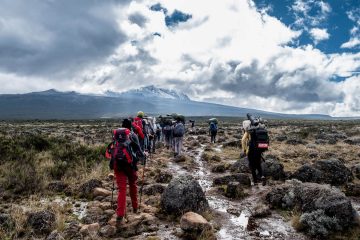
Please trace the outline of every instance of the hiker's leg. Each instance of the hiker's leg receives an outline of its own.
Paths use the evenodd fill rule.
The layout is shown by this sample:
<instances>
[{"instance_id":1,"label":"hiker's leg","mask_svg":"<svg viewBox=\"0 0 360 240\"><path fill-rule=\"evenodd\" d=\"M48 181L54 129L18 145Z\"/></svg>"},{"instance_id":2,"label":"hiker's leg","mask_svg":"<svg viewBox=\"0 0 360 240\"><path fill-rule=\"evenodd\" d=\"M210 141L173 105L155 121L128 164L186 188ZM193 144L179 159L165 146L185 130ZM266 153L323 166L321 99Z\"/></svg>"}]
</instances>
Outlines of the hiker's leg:
<instances>
[{"instance_id":1,"label":"hiker's leg","mask_svg":"<svg viewBox=\"0 0 360 240\"><path fill-rule=\"evenodd\" d=\"M126 174L122 171L115 171L116 181L118 188L118 194L117 207L117 211L116 209L117 216L122 217L125 215L126 207L126 186L127 178Z\"/></svg>"},{"instance_id":2,"label":"hiker's leg","mask_svg":"<svg viewBox=\"0 0 360 240\"><path fill-rule=\"evenodd\" d=\"M180 137L179 140L179 145L178 143L179 150L179 154L183 153L182 152L183 144L183 137Z\"/></svg>"},{"instance_id":3,"label":"hiker's leg","mask_svg":"<svg viewBox=\"0 0 360 240\"><path fill-rule=\"evenodd\" d=\"M257 164L256 168L258 172L258 174L260 178L263 177L263 173L261 163L261 154L258 154L257 159Z\"/></svg>"},{"instance_id":4,"label":"hiker's leg","mask_svg":"<svg viewBox=\"0 0 360 240\"><path fill-rule=\"evenodd\" d=\"M214 144L216 142L216 138L217 134L215 131L214 138Z\"/></svg>"},{"instance_id":5,"label":"hiker's leg","mask_svg":"<svg viewBox=\"0 0 360 240\"><path fill-rule=\"evenodd\" d=\"M176 154L179 154L179 138L177 137L175 138L174 139L174 149Z\"/></svg>"},{"instance_id":6,"label":"hiker's leg","mask_svg":"<svg viewBox=\"0 0 360 240\"><path fill-rule=\"evenodd\" d=\"M129 185L130 191L130 195L133 209L138 209L138 196L137 181L138 177L137 176L137 172L131 169L128 175Z\"/></svg>"},{"instance_id":7,"label":"hiker's leg","mask_svg":"<svg viewBox=\"0 0 360 240\"><path fill-rule=\"evenodd\" d=\"M248 154L249 168L250 168L254 184L255 183L257 182L256 169L256 165L254 156L252 152L250 150Z\"/></svg>"}]
</instances>

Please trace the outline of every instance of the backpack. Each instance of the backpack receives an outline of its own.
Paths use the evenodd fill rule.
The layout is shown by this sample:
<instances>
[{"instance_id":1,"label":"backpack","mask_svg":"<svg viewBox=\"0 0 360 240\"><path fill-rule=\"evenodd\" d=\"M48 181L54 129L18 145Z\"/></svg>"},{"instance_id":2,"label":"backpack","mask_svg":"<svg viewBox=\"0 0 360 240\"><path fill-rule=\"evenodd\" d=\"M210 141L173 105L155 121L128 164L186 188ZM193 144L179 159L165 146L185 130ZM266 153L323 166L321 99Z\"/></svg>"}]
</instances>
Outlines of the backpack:
<instances>
[{"instance_id":1,"label":"backpack","mask_svg":"<svg viewBox=\"0 0 360 240\"><path fill-rule=\"evenodd\" d=\"M264 128L255 128L257 129L252 129L250 132L251 139L249 144L249 148L262 153L263 152L269 149L269 140L268 131Z\"/></svg>"},{"instance_id":2,"label":"backpack","mask_svg":"<svg viewBox=\"0 0 360 240\"><path fill-rule=\"evenodd\" d=\"M171 134L171 126L169 125L165 125L167 126L164 126L163 130L165 135L168 136L172 135Z\"/></svg>"},{"instance_id":3,"label":"backpack","mask_svg":"<svg viewBox=\"0 0 360 240\"><path fill-rule=\"evenodd\" d=\"M173 136L176 137L183 137L185 133L185 128L183 124L181 123L176 123L173 130Z\"/></svg>"},{"instance_id":4,"label":"backpack","mask_svg":"<svg viewBox=\"0 0 360 240\"><path fill-rule=\"evenodd\" d=\"M128 165L132 165L133 160L132 159L132 153L130 145L131 144L130 135L130 130L126 128L120 128L113 131L113 141L114 139L113 145L111 149L111 158L109 166L113 171L115 165L117 166L117 170L121 170L124 166Z\"/></svg>"},{"instance_id":5,"label":"backpack","mask_svg":"<svg viewBox=\"0 0 360 240\"><path fill-rule=\"evenodd\" d=\"M210 125L210 131L213 133L217 132L217 125L213 122L211 122Z\"/></svg>"},{"instance_id":6,"label":"backpack","mask_svg":"<svg viewBox=\"0 0 360 240\"><path fill-rule=\"evenodd\" d=\"M134 120L134 124L140 127L142 131L143 129L143 119L138 117L137 116Z\"/></svg>"}]
</instances>

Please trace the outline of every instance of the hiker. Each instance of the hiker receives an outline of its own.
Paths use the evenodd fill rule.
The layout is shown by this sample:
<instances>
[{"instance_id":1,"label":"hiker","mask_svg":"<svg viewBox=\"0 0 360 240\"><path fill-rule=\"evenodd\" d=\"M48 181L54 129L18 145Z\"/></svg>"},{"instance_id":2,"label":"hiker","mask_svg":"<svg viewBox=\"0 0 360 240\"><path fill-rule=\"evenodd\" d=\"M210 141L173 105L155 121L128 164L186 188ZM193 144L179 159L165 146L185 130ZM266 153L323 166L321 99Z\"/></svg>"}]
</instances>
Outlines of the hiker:
<instances>
[{"instance_id":1,"label":"hiker","mask_svg":"<svg viewBox=\"0 0 360 240\"><path fill-rule=\"evenodd\" d=\"M154 137L153 121L154 120L150 117L145 116L143 119L143 123L144 139L144 150L148 152L150 152L152 148L152 145Z\"/></svg>"},{"instance_id":2,"label":"hiker","mask_svg":"<svg viewBox=\"0 0 360 240\"><path fill-rule=\"evenodd\" d=\"M162 128L160 124L161 123L156 123L155 127L156 125L156 128L155 129L157 141L160 142L162 138Z\"/></svg>"},{"instance_id":3,"label":"hiker","mask_svg":"<svg viewBox=\"0 0 360 240\"><path fill-rule=\"evenodd\" d=\"M169 121L165 122L165 127L164 125L163 132L165 134L163 134L165 138L165 144L168 150L169 149L171 145L172 147L172 129L171 122L167 122Z\"/></svg>"},{"instance_id":4,"label":"hiker","mask_svg":"<svg viewBox=\"0 0 360 240\"><path fill-rule=\"evenodd\" d=\"M145 115L143 111L138 111L137 115L138 116L134 118L134 124L142 130L143 136L139 138L140 146L142 150L145 150L145 145L147 141L147 136L145 132L144 131L144 123L143 119Z\"/></svg>"},{"instance_id":5,"label":"hiker","mask_svg":"<svg viewBox=\"0 0 360 240\"><path fill-rule=\"evenodd\" d=\"M217 119L213 118L215 119L210 119L209 130L209 134L211 137L211 143L215 143L216 141L216 137L218 129L217 122L218 124Z\"/></svg>"},{"instance_id":6,"label":"hiker","mask_svg":"<svg viewBox=\"0 0 360 240\"><path fill-rule=\"evenodd\" d=\"M182 149L183 145L183 138L185 133L185 129L183 117L181 116L177 116L176 119L176 121L173 127L173 131L174 149L174 157L175 157L181 154Z\"/></svg>"},{"instance_id":7,"label":"hiker","mask_svg":"<svg viewBox=\"0 0 360 240\"><path fill-rule=\"evenodd\" d=\"M116 223L117 226L121 225L126 211L126 184L128 180L130 196L133 210L134 213L137 213L139 206L138 202L137 181L138 178L137 173L137 164L140 160L143 166L145 164L146 156L144 152L141 149L137 135L132 130L132 123L130 119L123 119L122 127L113 131L113 146L111 154L110 168L114 170L116 181L118 188L118 194L116 214L117 214Z\"/></svg>"},{"instance_id":8,"label":"hiker","mask_svg":"<svg viewBox=\"0 0 360 240\"><path fill-rule=\"evenodd\" d=\"M251 115L247 114L250 116L248 120L243 121L243 126L244 134L242 138L242 149L245 156L247 156L249 163L249 167L251 171L254 184L257 184L258 180L258 176L259 176L264 186L266 184L266 180L263 174L261 163L262 159L262 153L268 149L269 138L268 137L267 130L261 125L255 122ZM256 171L259 173L257 177Z\"/></svg>"}]
</instances>

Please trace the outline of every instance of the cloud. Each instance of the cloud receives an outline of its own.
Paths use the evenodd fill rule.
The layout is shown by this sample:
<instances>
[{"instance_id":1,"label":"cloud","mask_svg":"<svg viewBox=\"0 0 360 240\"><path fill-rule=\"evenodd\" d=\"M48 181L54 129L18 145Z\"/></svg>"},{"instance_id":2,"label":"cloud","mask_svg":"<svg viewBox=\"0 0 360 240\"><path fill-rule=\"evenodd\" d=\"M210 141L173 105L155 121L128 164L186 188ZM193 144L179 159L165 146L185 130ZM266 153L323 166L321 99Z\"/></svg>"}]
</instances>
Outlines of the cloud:
<instances>
[{"instance_id":1,"label":"cloud","mask_svg":"<svg viewBox=\"0 0 360 240\"><path fill-rule=\"evenodd\" d=\"M329 14L332 10L330 5L327 3L323 1L313 0L295 0L291 8L295 17L295 25L298 27L302 28L306 28L309 26L313 27L318 26L325 22L327 19Z\"/></svg>"},{"instance_id":2,"label":"cloud","mask_svg":"<svg viewBox=\"0 0 360 240\"><path fill-rule=\"evenodd\" d=\"M117 1L113 0L101 2L93 0L85 0L73 1L69 0L59 1L19 1L3 0L1 4L0 13L0 69L5 72L11 72L26 76L30 75L39 76L57 76L70 77L83 68L93 65L102 60L112 53L117 46L126 40L126 36L118 27L113 9L121 7L126 1Z\"/></svg>"},{"instance_id":3,"label":"cloud","mask_svg":"<svg viewBox=\"0 0 360 240\"><path fill-rule=\"evenodd\" d=\"M358 38L352 38L347 42L343 43L341 46L341 48L354 48L360 46L360 39Z\"/></svg>"},{"instance_id":4,"label":"cloud","mask_svg":"<svg viewBox=\"0 0 360 240\"><path fill-rule=\"evenodd\" d=\"M314 40L315 44L319 43L321 41L329 39L330 35L327 31L327 29L313 28L312 28L309 33L311 34L311 36Z\"/></svg>"},{"instance_id":5,"label":"cloud","mask_svg":"<svg viewBox=\"0 0 360 240\"><path fill-rule=\"evenodd\" d=\"M360 7L349 11L347 13L348 18L353 22L354 22L354 25L352 29L351 27L350 34L350 39L346 42L341 45L341 48L350 48L348 49L356 48L360 47Z\"/></svg>"}]
</instances>

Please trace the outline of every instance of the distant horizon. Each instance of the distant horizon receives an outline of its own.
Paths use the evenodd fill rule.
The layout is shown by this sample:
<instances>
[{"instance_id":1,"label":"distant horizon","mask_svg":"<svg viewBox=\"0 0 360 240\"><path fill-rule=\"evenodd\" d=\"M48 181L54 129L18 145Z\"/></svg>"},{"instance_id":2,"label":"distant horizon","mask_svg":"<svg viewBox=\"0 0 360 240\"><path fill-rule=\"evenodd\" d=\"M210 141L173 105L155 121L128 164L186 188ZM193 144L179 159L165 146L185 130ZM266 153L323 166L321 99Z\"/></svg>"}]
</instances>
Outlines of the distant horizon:
<instances>
[{"instance_id":1,"label":"distant horizon","mask_svg":"<svg viewBox=\"0 0 360 240\"><path fill-rule=\"evenodd\" d=\"M297 0L229 0L217 1L197 0L186 3L182 0L113 0L109 1L81 0L76 1L66 0L36 1L32 0L1 0L0 17L0 94L25 93L56 89L63 92L74 91L85 94L100 94L107 91L122 92L141 87L152 85L166 89L173 89L185 93L191 100L290 114L318 114L334 116L352 117L360 115L360 11L359 0L321 0L317 1Z\"/></svg>"}]
</instances>

